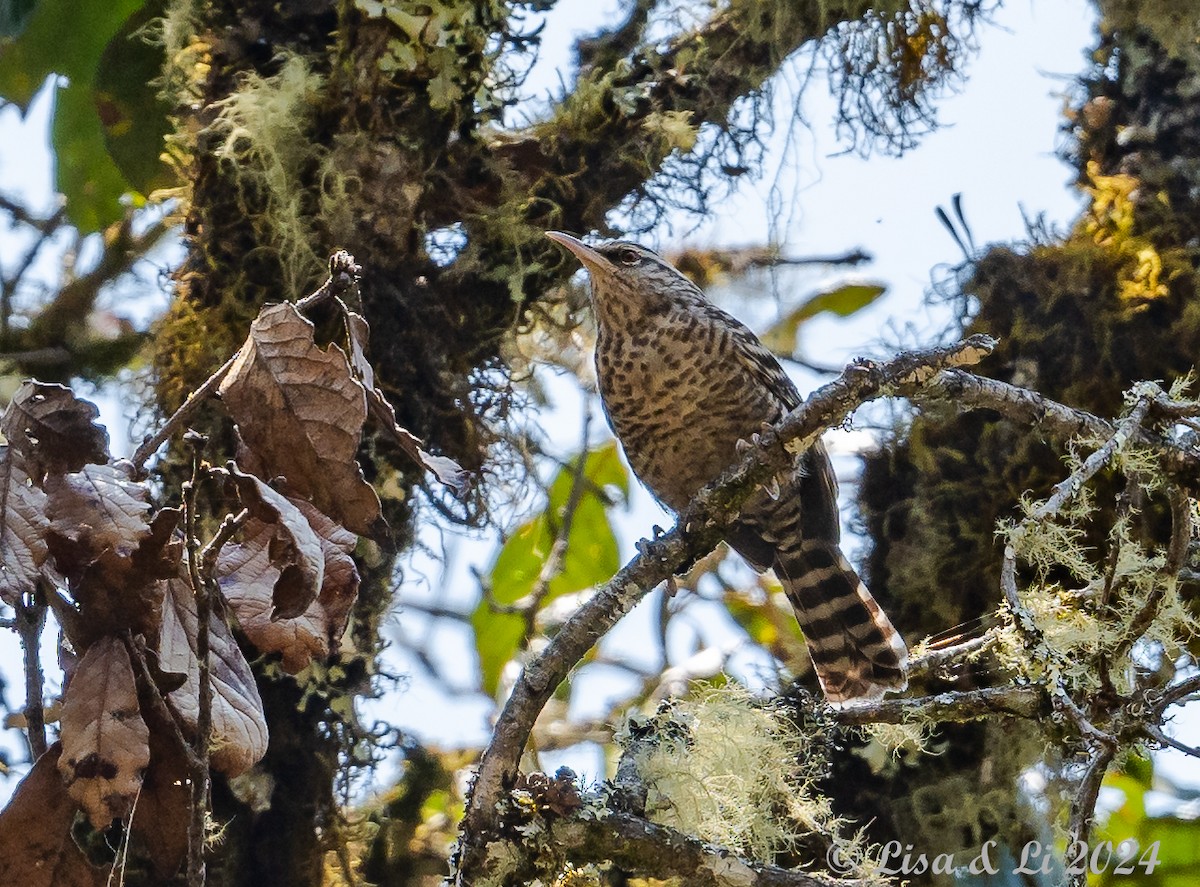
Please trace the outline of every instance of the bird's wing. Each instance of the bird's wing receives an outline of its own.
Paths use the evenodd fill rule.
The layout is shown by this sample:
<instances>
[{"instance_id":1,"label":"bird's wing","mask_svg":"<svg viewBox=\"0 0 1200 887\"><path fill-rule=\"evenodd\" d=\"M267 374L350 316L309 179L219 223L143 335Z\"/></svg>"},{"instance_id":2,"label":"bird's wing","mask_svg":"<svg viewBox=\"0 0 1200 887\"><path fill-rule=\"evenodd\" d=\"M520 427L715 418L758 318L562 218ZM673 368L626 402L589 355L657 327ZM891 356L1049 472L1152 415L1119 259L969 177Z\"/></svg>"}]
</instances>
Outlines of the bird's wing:
<instances>
[{"instance_id":1,"label":"bird's wing","mask_svg":"<svg viewBox=\"0 0 1200 887\"><path fill-rule=\"evenodd\" d=\"M780 415L793 409L800 405L802 398L796 386L784 371L775 355L765 346L751 330L735 318L708 302L705 307L720 321L727 326L734 338L736 346L734 352L755 381L765 386L779 401L783 408Z\"/></svg>"},{"instance_id":2,"label":"bird's wing","mask_svg":"<svg viewBox=\"0 0 1200 887\"><path fill-rule=\"evenodd\" d=\"M840 536L837 502L837 479L822 441L818 440L802 457L799 466L799 488L804 505L802 523L805 538L819 538L837 542ZM724 316L737 344L734 352L755 380L767 387L782 405L781 415L799 406L803 400L796 386L786 374L775 356L750 329L724 312L719 312ZM716 312L721 310L711 306Z\"/></svg>"}]
</instances>

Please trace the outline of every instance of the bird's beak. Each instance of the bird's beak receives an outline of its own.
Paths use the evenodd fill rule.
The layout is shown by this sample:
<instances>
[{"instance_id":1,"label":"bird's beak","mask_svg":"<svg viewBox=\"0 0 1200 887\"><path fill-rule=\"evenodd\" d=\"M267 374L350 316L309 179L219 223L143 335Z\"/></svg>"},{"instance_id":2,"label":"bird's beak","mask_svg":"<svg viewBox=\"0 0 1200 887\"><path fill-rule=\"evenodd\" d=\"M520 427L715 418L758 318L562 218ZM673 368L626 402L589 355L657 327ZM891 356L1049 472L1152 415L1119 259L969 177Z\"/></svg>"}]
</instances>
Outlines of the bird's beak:
<instances>
[{"instance_id":1,"label":"bird's beak","mask_svg":"<svg viewBox=\"0 0 1200 887\"><path fill-rule=\"evenodd\" d=\"M611 262L597 251L571 235L556 231L548 231L545 236L559 244L575 255L591 274L611 274L615 269Z\"/></svg>"}]
</instances>

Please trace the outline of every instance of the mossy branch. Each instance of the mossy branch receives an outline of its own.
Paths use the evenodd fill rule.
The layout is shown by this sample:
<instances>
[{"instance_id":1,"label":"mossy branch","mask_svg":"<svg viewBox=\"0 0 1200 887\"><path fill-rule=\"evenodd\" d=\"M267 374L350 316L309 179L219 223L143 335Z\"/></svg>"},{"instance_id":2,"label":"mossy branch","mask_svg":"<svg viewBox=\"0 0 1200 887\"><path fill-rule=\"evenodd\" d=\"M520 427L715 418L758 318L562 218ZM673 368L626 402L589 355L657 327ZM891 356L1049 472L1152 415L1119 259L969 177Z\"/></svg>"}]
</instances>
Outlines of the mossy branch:
<instances>
[{"instance_id":1,"label":"mossy branch","mask_svg":"<svg viewBox=\"0 0 1200 887\"><path fill-rule=\"evenodd\" d=\"M1043 690L1030 686L1013 686L943 693L931 696L906 699L889 699L846 708L834 713L834 720L845 726L864 726L872 724L887 724L947 722L964 722L999 716L1026 718L1036 718L1048 712Z\"/></svg>"},{"instance_id":2,"label":"mossy branch","mask_svg":"<svg viewBox=\"0 0 1200 887\"><path fill-rule=\"evenodd\" d=\"M572 860L580 864L610 861L623 870L647 877L665 880L676 879L693 887L852 887L861 883L856 880L838 880L743 859L688 835L629 813L609 811L602 819L576 815L552 822L548 834L554 844Z\"/></svg>"}]
</instances>

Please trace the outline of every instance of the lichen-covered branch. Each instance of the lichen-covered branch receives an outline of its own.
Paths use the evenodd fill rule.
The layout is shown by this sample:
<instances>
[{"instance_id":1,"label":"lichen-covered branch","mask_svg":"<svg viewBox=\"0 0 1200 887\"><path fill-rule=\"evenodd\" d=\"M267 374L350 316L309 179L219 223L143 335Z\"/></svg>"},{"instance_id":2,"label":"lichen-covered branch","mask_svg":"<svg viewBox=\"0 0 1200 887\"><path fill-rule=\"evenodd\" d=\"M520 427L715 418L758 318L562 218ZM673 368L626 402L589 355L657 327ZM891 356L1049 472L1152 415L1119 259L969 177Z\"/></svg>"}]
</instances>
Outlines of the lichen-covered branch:
<instances>
[{"instance_id":1,"label":"lichen-covered branch","mask_svg":"<svg viewBox=\"0 0 1200 887\"><path fill-rule=\"evenodd\" d=\"M1046 708L1043 692L1039 688L1010 686L966 691L948 692L926 697L889 699L846 708L834 713L834 718L838 723L848 726L863 726L873 724L895 724L917 722L961 722L999 716L1035 718L1044 713Z\"/></svg>"},{"instance_id":2,"label":"lichen-covered branch","mask_svg":"<svg viewBox=\"0 0 1200 887\"><path fill-rule=\"evenodd\" d=\"M941 400L969 409L992 408L1014 422L1041 428L1064 440L1080 437L1094 439L1109 439L1117 432L1114 424L1091 413L1064 405L1035 391L955 369L944 371L925 385L906 388L900 392L919 402ZM1136 429L1133 441L1153 448L1160 454L1169 470L1194 477L1200 472L1200 454L1142 429Z\"/></svg>"},{"instance_id":3,"label":"lichen-covered branch","mask_svg":"<svg viewBox=\"0 0 1200 887\"><path fill-rule=\"evenodd\" d=\"M854 880L839 880L746 860L687 835L629 813L611 812L602 818L571 816L553 822L549 828L550 839L575 863L610 861L621 869L641 876L665 880L677 879L691 887L854 887L861 882Z\"/></svg>"}]
</instances>

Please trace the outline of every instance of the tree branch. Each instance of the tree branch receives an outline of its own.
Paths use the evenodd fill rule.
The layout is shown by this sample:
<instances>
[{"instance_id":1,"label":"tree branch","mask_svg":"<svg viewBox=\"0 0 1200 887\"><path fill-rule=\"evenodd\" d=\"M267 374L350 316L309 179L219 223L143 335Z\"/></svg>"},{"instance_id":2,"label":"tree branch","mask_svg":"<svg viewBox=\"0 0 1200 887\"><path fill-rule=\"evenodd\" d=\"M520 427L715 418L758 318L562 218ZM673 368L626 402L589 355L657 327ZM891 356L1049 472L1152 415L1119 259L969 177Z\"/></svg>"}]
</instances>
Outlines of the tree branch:
<instances>
[{"instance_id":1,"label":"tree branch","mask_svg":"<svg viewBox=\"0 0 1200 887\"><path fill-rule=\"evenodd\" d=\"M1092 748L1090 757L1076 796L1072 803L1067 836L1068 847L1076 846L1077 842L1085 846L1089 837L1101 784L1108 767L1115 755L1117 749L1115 745L1099 744ZM1073 887L1087 887L1088 877L1085 866L1082 870L1071 874L1068 883Z\"/></svg>"},{"instance_id":2,"label":"tree branch","mask_svg":"<svg viewBox=\"0 0 1200 887\"><path fill-rule=\"evenodd\" d=\"M629 813L612 811L602 818L572 816L552 821L549 828L549 838L575 863L596 863L610 861L621 869L640 876L664 880L678 879L691 887L854 887L862 883L857 880L837 880L808 873L749 861L675 830L649 821Z\"/></svg>"},{"instance_id":3,"label":"tree branch","mask_svg":"<svg viewBox=\"0 0 1200 887\"><path fill-rule=\"evenodd\" d=\"M925 697L890 699L834 710L833 719L845 726L864 726L872 724L897 724L921 721L962 722L993 717L997 715L1025 718L1036 718L1045 712L1042 689L1031 686L1012 686L966 691L953 691Z\"/></svg>"},{"instance_id":4,"label":"tree branch","mask_svg":"<svg viewBox=\"0 0 1200 887\"><path fill-rule=\"evenodd\" d=\"M951 369L942 372L927 384L903 387L898 393L918 402L945 401L967 409L992 408L1014 422L1042 428L1065 440L1077 437L1108 439L1117 433L1116 425L1093 414L1064 405L1033 391L959 370ZM1132 442L1155 449L1163 459L1168 471L1194 478L1200 473L1200 454L1140 428L1133 433Z\"/></svg>"}]
</instances>

